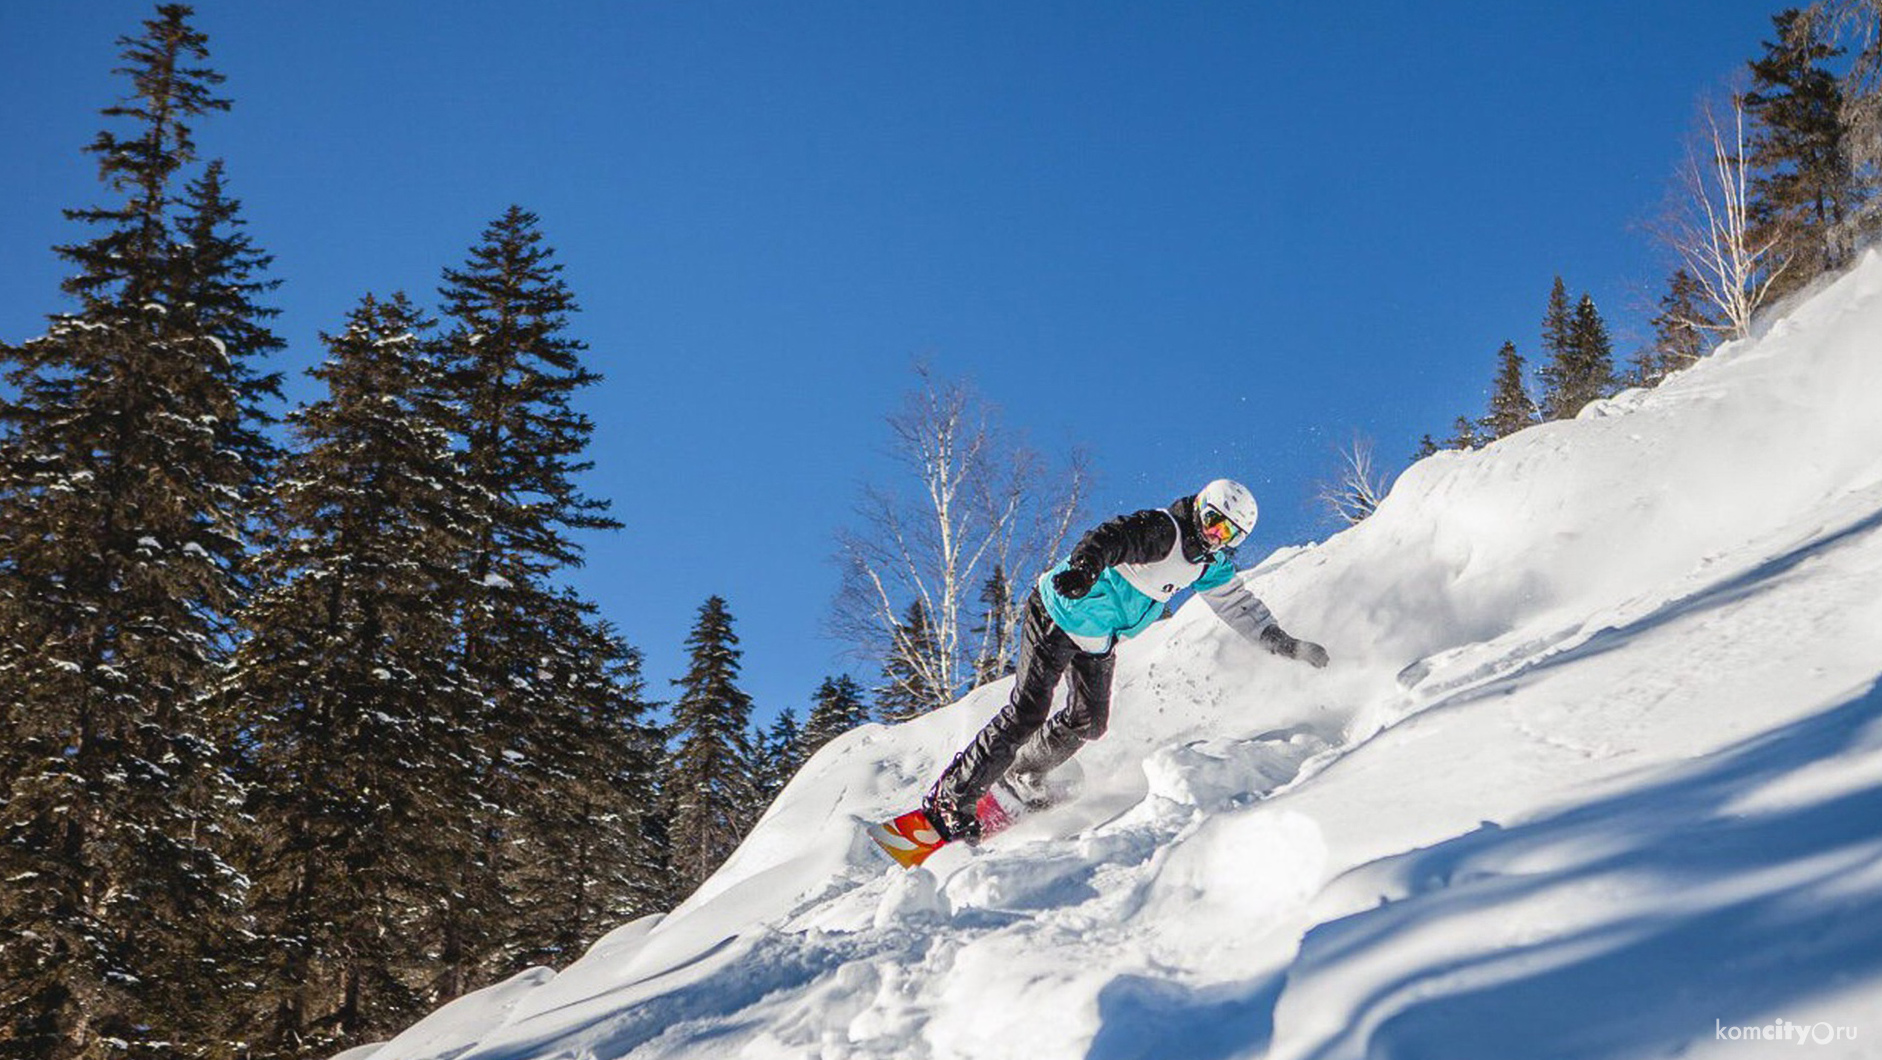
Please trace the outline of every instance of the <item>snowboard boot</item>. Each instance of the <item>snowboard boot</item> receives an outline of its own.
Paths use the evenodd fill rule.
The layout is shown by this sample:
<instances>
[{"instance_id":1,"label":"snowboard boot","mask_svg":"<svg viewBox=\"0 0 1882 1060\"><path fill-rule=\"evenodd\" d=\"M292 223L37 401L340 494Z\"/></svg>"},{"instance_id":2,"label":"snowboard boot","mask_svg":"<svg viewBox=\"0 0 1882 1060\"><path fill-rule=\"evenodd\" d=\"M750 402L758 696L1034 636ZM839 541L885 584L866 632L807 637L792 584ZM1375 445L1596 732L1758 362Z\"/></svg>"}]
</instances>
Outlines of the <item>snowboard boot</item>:
<instances>
[{"instance_id":1,"label":"snowboard boot","mask_svg":"<svg viewBox=\"0 0 1882 1060\"><path fill-rule=\"evenodd\" d=\"M1004 781L1031 806L1036 807L1035 803L1056 801L1056 796L1052 795L1050 779L1061 767L1065 766L1087 741L1085 736L1066 723L1062 715L1055 715L1016 752L1012 765L1004 776Z\"/></svg>"},{"instance_id":2,"label":"snowboard boot","mask_svg":"<svg viewBox=\"0 0 1882 1060\"><path fill-rule=\"evenodd\" d=\"M1008 774L1001 783L1029 810L1043 809L1057 800L1054 791L1044 774L1029 771L1021 772L1017 770Z\"/></svg>"},{"instance_id":3,"label":"snowboard boot","mask_svg":"<svg viewBox=\"0 0 1882 1060\"><path fill-rule=\"evenodd\" d=\"M1076 760L1068 760L1047 772L1039 772L1017 769L1010 773L996 786L1005 789L1028 813L1048 809L1078 797L1084 786L1084 771Z\"/></svg>"},{"instance_id":4,"label":"snowboard boot","mask_svg":"<svg viewBox=\"0 0 1882 1060\"><path fill-rule=\"evenodd\" d=\"M922 812L944 842L975 842L981 838L980 823L976 813L978 799L960 799L953 792L930 791L924 802Z\"/></svg>"}]
</instances>

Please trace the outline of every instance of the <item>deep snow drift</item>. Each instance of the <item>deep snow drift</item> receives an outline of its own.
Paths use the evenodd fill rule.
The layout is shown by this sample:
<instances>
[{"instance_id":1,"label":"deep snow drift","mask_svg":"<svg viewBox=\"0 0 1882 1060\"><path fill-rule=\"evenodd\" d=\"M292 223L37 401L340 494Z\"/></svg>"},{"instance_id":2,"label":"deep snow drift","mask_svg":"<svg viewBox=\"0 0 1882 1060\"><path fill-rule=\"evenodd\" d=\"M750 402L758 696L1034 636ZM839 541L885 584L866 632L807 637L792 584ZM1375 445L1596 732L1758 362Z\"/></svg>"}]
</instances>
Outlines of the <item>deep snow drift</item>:
<instances>
[{"instance_id":1,"label":"deep snow drift","mask_svg":"<svg viewBox=\"0 0 1882 1060\"><path fill-rule=\"evenodd\" d=\"M1335 665L1319 673L1242 643L1197 604L1120 651L1112 735L1083 754L1087 794L976 849L948 848L912 874L896 869L857 832L856 821L907 810L944 761L1004 700L1004 682L916 723L852 732L812 760L717 877L671 916L624 925L560 975L542 969L458 1001L371 1054L374 1060L573 1058L1292 1058L1387 1057L1882 1056L1882 419L1882 257L1874 254L1751 341L1735 344L1651 392L1632 392L1471 454L1442 453L1408 470L1373 519L1318 546L1274 554L1245 576L1291 631L1327 644Z\"/></svg>"}]
</instances>

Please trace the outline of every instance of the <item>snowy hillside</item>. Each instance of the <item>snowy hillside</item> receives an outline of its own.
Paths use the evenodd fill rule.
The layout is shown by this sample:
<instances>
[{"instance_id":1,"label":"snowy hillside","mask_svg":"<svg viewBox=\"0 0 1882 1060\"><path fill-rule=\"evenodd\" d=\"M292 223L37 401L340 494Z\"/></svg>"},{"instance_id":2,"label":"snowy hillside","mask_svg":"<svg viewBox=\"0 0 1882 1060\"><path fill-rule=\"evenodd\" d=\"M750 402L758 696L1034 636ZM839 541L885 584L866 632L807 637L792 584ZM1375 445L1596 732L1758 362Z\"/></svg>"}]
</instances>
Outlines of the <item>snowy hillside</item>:
<instances>
[{"instance_id":1,"label":"snowy hillside","mask_svg":"<svg viewBox=\"0 0 1882 1060\"><path fill-rule=\"evenodd\" d=\"M1031 819L979 849L948 848L915 873L896 870L857 833L855 821L909 809L946 758L1003 702L1004 683L914 724L854 732L814 758L719 875L668 918L624 925L568 970L533 972L449 1006L374 1053L373 1060L576 1058L1452 1058L1796 1055L1799 1043L1743 1039L1772 1032L1841 1038L1803 1056L1882 1056L1882 416L1882 257L1875 254L1751 342L1736 344L1652 392L1633 392L1471 454L1443 453L1408 470L1374 518L1320 546L1274 554L1246 576L1291 632L1326 643L1335 665L1318 673L1241 643L1198 604L1121 650L1112 734L1081 757L1091 786L1078 803Z\"/></svg>"}]
</instances>

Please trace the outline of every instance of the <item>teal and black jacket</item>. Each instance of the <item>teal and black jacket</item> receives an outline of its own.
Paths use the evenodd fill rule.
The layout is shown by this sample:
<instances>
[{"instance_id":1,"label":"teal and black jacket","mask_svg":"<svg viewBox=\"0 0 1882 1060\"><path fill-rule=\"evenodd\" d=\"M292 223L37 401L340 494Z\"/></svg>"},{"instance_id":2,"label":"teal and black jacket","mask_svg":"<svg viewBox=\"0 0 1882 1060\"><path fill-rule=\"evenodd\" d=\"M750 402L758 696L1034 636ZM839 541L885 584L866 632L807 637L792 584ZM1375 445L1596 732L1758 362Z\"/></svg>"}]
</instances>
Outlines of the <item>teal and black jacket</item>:
<instances>
[{"instance_id":1,"label":"teal and black jacket","mask_svg":"<svg viewBox=\"0 0 1882 1060\"><path fill-rule=\"evenodd\" d=\"M1237 571L1228 552L1210 552L1197 529L1192 498L1184 497L1163 509L1147 509L1107 521L1084 535L1067 559L1041 576L1037 588L1051 619L1085 651L1106 652L1118 641L1139 635L1161 616L1168 600L1179 590L1193 587L1217 614L1251 639L1262 640L1276 624L1271 613L1235 576ZM1051 586L1055 574L1074 567L1096 573L1092 589L1081 599L1067 599Z\"/></svg>"}]
</instances>

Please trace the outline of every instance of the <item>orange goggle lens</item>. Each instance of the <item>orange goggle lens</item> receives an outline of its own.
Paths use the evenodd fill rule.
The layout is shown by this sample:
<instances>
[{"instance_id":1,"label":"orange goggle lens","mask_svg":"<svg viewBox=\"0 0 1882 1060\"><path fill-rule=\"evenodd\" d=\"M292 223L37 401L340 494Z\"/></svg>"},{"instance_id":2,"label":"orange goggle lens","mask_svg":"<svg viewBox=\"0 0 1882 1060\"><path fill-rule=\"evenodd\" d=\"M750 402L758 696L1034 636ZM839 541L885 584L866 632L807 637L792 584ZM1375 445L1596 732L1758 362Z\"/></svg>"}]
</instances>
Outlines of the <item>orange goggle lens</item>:
<instances>
[{"instance_id":1,"label":"orange goggle lens","mask_svg":"<svg viewBox=\"0 0 1882 1060\"><path fill-rule=\"evenodd\" d=\"M1205 532L1214 542L1224 546L1234 545L1244 537L1246 532L1238 526L1223 513L1213 507L1204 507L1202 513L1202 525Z\"/></svg>"}]
</instances>

